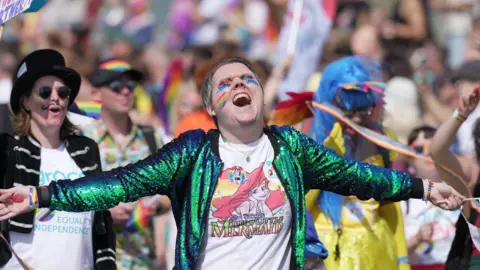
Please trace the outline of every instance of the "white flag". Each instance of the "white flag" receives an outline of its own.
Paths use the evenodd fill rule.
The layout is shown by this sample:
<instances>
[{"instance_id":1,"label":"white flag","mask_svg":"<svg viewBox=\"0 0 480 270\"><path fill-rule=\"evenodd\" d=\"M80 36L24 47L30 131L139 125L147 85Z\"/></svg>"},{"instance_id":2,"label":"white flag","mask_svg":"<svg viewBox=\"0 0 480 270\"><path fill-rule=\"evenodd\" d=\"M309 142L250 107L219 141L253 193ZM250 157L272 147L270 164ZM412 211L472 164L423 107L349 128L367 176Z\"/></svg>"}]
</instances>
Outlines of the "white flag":
<instances>
[{"instance_id":1,"label":"white flag","mask_svg":"<svg viewBox=\"0 0 480 270\"><path fill-rule=\"evenodd\" d=\"M303 92L309 78L315 71L319 63L324 45L328 38L330 30L332 26L333 18L336 11L337 0L303 0L300 18L300 22L296 39L294 61L289 72L280 87L277 94L280 101L289 99L285 92ZM287 50L290 37L292 33L292 20L294 15L295 5L297 0L289 0L286 13L280 35L278 49L278 57L277 61L282 61L287 55Z\"/></svg>"}]
</instances>

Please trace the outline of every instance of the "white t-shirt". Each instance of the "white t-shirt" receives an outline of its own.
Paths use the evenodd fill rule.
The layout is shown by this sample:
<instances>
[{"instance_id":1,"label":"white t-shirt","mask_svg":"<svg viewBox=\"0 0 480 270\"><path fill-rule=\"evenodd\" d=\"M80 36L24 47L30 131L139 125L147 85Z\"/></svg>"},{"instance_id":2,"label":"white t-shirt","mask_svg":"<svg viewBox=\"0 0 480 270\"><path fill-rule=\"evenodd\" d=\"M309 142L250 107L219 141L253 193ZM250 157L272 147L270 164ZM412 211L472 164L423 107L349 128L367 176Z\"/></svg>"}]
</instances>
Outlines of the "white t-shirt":
<instances>
[{"instance_id":1,"label":"white t-shirt","mask_svg":"<svg viewBox=\"0 0 480 270\"><path fill-rule=\"evenodd\" d=\"M460 214L460 210L452 211L445 211L435 206L429 202L427 205L423 200L415 199L400 202L404 214L405 232L406 238L407 240L416 234L424 224L434 222L433 229L432 243L423 243L419 245L415 251L415 255L408 258L411 265L422 265L443 264L445 263L455 235L455 225ZM408 213L407 210L407 202L408 204Z\"/></svg>"},{"instance_id":2,"label":"white t-shirt","mask_svg":"<svg viewBox=\"0 0 480 270\"><path fill-rule=\"evenodd\" d=\"M28 234L10 232L11 243L13 248L21 258L35 270L67 269L72 270L90 270L94 268L93 258L92 235L92 229L94 212L72 213L60 211L54 211L46 215L49 210L45 208L37 209L34 222L34 229L32 233ZM53 181L65 179L76 179L84 175L70 156L63 144L62 146L56 149L41 149L40 181L38 185L46 185ZM22 269L14 255L3 269L10 269L14 270ZM39 220L43 216L43 220Z\"/></svg>"},{"instance_id":3,"label":"white t-shirt","mask_svg":"<svg viewBox=\"0 0 480 270\"><path fill-rule=\"evenodd\" d=\"M273 168L274 151L267 136L263 135L260 139L253 143L246 145L242 145L226 143L221 139L219 145L220 156L224 164L223 170L220 175L210 207L207 228L203 245L199 259L198 269L289 269L291 257L291 226L292 216L291 207L283 187Z\"/></svg>"}]
</instances>

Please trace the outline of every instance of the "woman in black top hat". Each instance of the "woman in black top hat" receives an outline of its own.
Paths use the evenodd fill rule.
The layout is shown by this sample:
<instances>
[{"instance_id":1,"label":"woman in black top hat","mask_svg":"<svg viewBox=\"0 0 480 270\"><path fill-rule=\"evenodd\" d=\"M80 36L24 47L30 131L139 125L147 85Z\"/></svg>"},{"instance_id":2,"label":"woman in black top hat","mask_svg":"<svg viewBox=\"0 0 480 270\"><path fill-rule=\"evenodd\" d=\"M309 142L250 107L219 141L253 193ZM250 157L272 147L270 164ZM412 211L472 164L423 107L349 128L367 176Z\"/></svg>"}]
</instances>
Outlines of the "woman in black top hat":
<instances>
[{"instance_id":1,"label":"woman in black top hat","mask_svg":"<svg viewBox=\"0 0 480 270\"><path fill-rule=\"evenodd\" d=\"M76 128L67 117L68 109L79 92L81 78L77 72L65 66L65 60L61 54L54 50L47 49L36 51L25 57L18 66L10 101L14 131L14 135L0 134L0 176L4 179L1 183L2 189L18 185L30 185L37 186L61 179L76 178L101 171L99 151L96 143L88 138L76 135ZM0 227L3 237L0 241L0 265L5 269L20 269L28 265L36 269L116 269L115 260L115 235L112 229L112 220L109 212L88 212L76 214L48 210L27 213L0 223ZM9 245L15 250L19 258L13 257Z\"/></svg>"}]
</instances>

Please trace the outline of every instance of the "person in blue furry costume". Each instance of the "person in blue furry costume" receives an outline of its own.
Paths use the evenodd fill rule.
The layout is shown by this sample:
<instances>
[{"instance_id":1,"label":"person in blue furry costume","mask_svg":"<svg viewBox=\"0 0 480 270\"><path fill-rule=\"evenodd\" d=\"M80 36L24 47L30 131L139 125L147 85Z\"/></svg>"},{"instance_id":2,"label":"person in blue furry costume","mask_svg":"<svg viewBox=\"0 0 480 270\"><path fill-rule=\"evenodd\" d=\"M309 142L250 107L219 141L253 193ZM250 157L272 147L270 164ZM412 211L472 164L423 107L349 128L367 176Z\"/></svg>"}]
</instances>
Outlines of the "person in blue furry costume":
<instances>
[{"instance_id":1,"label":"person in blue furry costume","mask_svg":"<svg viewBox=\"0 0 480 270\"><path fill-rule=\"evenodd\" d=\"M331 254L324 260L326 269L409 269L406 244L403 226L403 216L398 203L379 202L374 200L362 201L352 195L348 197L320 190L311 190L306 197L307 207L312 216L310 220L307 216L307 228L315 228L321 241ZM380 64L359 56L349 56L336 61L327 66L324 72L318 89L314 96L314 101L321 103L329 103L342 110L346 116L358 124L396 139L395 135L381 124L383 105L382 97L384 89L382 69ZM313 124L315 140L343 156L379 166L390 167L395 158L395 154L370 142L358 134L354 130L339 122L332 115L315 108ZM307 242L307 251L309 246Z\"/></svg>"}]
</instances>

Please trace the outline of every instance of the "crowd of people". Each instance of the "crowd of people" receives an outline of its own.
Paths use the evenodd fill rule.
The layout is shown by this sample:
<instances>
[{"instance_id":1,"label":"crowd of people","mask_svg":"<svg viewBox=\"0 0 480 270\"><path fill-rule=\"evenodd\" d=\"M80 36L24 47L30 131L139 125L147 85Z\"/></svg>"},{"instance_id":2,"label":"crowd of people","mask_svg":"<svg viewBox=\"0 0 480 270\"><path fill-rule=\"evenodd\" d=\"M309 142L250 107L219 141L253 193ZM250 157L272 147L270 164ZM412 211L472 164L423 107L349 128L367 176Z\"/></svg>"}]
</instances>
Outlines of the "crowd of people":
<instances>
[{"instance_id":1,"label":"crowd of people","mask_svg":"<svg viewBox=\"0 0 480 270\"><path fill-rule=\"evenodd\" d=\"M41 11L20 15L7 22L0 43L0 174L4 178L0 187L0 268L5 269L347 269L480 269L480 237L471 230L480 226L480 203L464 201L469 197L480 197L480 106L480 3L474 0L303 0L295 52L288 52L296 0L170 0L167 17L159 17L155 0L50 0ZM403 144L424 159L402 153L363 134L365 127L389 142ZM158 25L165 29L159 36Z\"/></svg>"}]
</instances>

